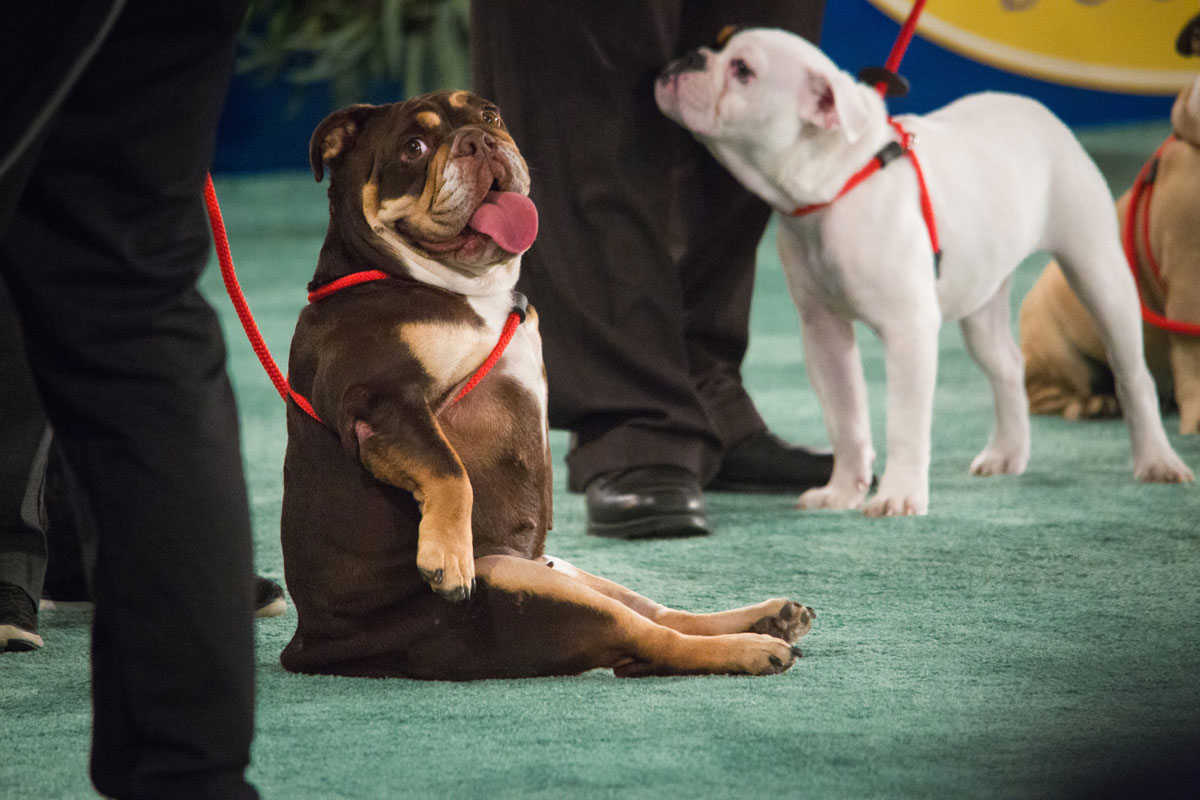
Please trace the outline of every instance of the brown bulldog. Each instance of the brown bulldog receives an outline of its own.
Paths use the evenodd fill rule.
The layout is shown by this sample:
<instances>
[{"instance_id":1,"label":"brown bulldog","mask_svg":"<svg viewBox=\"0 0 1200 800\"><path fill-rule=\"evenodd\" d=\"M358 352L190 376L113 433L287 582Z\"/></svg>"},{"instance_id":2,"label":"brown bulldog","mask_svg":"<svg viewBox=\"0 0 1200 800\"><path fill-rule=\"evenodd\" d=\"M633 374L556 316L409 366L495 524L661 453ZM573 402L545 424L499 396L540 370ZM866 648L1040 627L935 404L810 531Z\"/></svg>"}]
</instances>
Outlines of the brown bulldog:
<instances>
[{"instance_id":1,"label":"brown bulldog","mask_svg":"<svg viewBox=\"0 0 1200 800\"><path fill-rule=\"evenodd\" d=\"M1148 215L1148 241L1144 236L1141 218L1134 219L1139 292L1146 307L1154 314L1199 331L1200 321L1200 77L1175 100L1171 115L1174 137L1164 146L1158 161L1150 203L1142 202L1140 212ZM1020 310L1020 341L1025 360L1026 386L1032 413L1060 414L1069 419L1119 415L1106 353L1092 321L1054 261L1050 263L1025 299ZM1181 434L1200 434L1200 335L1171 333L1156 325L1144 324L1145 355L1163 401L1178 405ZM1123 231L1130 211L1131 193L1127 191L1116 204Z\"/></svg>"},{"instance_id":2,"label":"brown bulldog","mask_svg":"<svg viewBox=\"0 0 1200 800\"><path fill-rule=\"evenodd\" d=\"M529 173L495 106L467 92L441 92L386 106L352 106L321 122L311 139L311 164L317 180L330 168L330 223L311 286L311 302L299 316L288 363L295 402L288 405L282 536L287 583L298 613L297 631L280 658L286 669L309 673L461 680L567 674L605 667L624 675L783 672L800 656L792 644L811 629L812 611L783 598L723 613L693 614L672 610L543 553L551 520L551 469L541 344L533 308L518 326L522 304L513 291L521 258L536 234L536 211L528 199ZM480 380L483 362L494 363Z\"/></svg>"}]
</instances>

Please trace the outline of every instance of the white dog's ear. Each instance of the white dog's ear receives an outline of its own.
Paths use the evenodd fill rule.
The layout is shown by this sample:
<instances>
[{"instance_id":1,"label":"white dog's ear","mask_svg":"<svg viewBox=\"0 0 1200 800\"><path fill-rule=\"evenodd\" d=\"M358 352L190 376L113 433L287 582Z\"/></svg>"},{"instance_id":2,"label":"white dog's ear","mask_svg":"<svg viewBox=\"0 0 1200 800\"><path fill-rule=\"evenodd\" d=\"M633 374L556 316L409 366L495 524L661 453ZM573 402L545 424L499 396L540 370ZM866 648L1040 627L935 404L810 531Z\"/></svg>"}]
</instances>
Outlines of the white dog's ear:
<instances>
[{"instance_id":1,"label":"white dog's ear","mask_svg":"<svg viewBox=\"0 0 1200 800\"><path fill-rule=\"evenodd\" d=\"M838 70L829 72L810 70L807 80L801 90L802 95L800 104L801 114L807 120L825 130L841 130L849 142L856 142L865 132L870 122L870 108L857 84L849 75Z\"/></svg>"}]
</instances>

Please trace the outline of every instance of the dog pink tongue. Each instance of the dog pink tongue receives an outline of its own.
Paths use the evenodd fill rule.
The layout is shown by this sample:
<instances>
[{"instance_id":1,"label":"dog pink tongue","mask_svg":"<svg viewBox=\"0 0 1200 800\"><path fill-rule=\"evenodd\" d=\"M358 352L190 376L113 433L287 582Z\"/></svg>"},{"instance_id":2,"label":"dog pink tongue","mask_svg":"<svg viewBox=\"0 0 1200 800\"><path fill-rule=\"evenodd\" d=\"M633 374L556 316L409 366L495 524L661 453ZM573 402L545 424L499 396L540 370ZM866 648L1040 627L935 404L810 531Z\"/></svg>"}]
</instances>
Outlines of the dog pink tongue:
<instances>
[{"instance_id":1,"label":"dog pink tongue","mask_svg":"<svg viewBox=\"0 0 1200 800\"><path fill-rule=\"evenodd\" d=\"M469 227L492 238L502 249L513 254L522 253L530 247L536 238L538 227L538 216L534 204L524 195L514 192L493 191L488 193L483 202L469 220Z\"/></svg>"}]
</instances>

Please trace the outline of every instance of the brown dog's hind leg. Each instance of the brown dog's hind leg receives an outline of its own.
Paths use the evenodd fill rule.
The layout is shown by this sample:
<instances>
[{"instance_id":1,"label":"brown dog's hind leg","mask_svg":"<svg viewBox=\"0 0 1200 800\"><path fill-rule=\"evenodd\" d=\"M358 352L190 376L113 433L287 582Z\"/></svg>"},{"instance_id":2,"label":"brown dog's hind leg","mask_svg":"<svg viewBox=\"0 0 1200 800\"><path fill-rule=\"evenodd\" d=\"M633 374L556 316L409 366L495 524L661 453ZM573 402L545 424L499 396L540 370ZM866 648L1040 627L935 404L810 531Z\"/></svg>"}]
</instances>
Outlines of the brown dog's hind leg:
<instances>
[{"instance_id":1,"label":"brown dog's hind leg","mask_svg":"<svg viewBox=\"0 0 1200 800\"><path fill-rule=\"evenodd\" d=\"M591 588L583 581L546 567L544 562L493 554L476 560L479 593L469 603L472 622L458 637L459 664L445 664L430 677L468 678L509 677L576 673L599 667L635 674L777 674L789 668L799 655L788 642L770 635L746 632L711 636L688 635L656 623L613 598ZM438 647L440 660L446 649Z\"/></svg>"},{"instance_id":2,"label":"brown dog's hind leg","mask_svg":"<svg viewBox=\"0 0 1200 800\"><path fill-rule=\"evenodd\" d=\"M793 643L809 632L816 614L813 610L785 598L774 598L754 605L721 612L707 613L692 613L669 608L639 594L618 583L583 571L561 559L547 556L543 560L548 566L580 581L590 588L621 603L641 615L658 624L689 635L708 636L747 632L761 633Z\"/></svg>"}]
</instances>

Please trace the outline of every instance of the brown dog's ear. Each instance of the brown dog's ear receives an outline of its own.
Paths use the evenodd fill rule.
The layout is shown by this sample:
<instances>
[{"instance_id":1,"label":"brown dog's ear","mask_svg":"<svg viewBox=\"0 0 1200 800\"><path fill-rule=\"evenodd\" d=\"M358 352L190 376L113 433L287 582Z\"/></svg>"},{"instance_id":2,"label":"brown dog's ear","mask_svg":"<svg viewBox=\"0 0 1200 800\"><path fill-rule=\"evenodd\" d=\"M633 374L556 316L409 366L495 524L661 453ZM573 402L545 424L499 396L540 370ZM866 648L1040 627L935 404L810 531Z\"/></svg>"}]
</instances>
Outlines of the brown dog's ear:
<instances>
[{"instance_id":1,"label":"brown dog's ear","mask_svg":"<svg viewBox=\"0 0 1200 800\"><path fill-rule=\"evenodd\" d=\"M367 113L376 107L368 104L357 104L334 112L328 116L317 126L310 140L310 164L316 181L320 182L323 177L325 164L331 164L333 160L350 149L356 137L361 131Z\"/></svg>"},{"instance_id":2,"label":"brown dog's ear","mask_svg":"<svg viewBox=\"0 0 1200 800\"><path fill-rule=\"evenodd\" d=\"M865 133L870 121L870 107L861 92L865 89L847 74L837 70L829 72L810 69L808 79L803 85L800 107L802 115L810 122L825 130L841 130L849 142L854 143Z\"/></svg>"}]
</instances>

